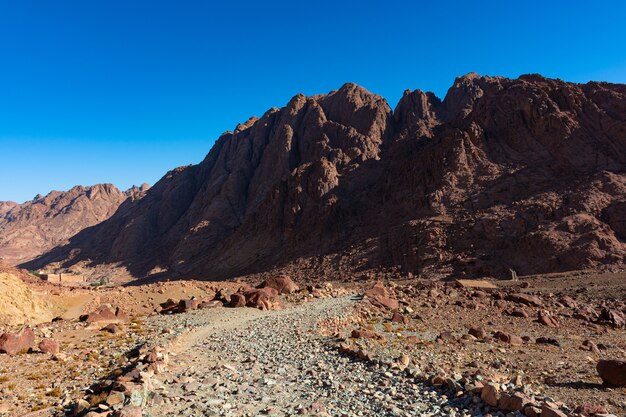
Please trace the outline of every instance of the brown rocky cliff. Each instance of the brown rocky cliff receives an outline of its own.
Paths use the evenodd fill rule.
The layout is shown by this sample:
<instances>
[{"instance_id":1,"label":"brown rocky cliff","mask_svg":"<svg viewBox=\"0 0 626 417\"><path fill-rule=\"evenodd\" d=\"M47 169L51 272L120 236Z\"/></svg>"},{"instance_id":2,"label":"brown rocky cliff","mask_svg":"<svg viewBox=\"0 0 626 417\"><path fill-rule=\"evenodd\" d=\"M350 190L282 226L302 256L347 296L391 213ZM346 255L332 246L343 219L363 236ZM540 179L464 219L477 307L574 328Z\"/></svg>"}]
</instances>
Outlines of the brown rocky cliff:
<instances>
[{"instance_id":1,"label":"brown rocky cliff","mask_svg":"<svg viewBox=\"0 0 626 417\"><path fill-rule=\"evenodd\" d=\"M77 186L68 191L53 191L45 196L38 195L33 200L20 204L14 204L7 210L0 214L0 257L11 263L23 262L51 249L60 244L66 243L67 239L84 229L100 223L114 214L120 204L129 197L136 197L146 191L136 187L124 192L110 184L99 184L91 187Z\"/></svg>"},{"instance_id":2,"label":"brown rocky cliff","mask_svg":"<svg viewBox=\"0 0 626 417\"><path fill-rule=\"evenodd\" d=\"M511 79L470 74L457 79L442 102L431 93L406 91L393 113L384 99L350 83L337 91L308 98L298 94L283 109L273 109L222 135L202 163L170 172L139 201L125 203L111 219L74 237L68 245L51 252L30 265L59 261L69 264L88 259L94 264L120 262L138 277L158 266L175 273L213 279L259 271L303 257L344 252L357 246L370 267L398 265L411 272L459 272L500 275L512 268L523 274L623 264L626 253L622 216L626 194L626 86L605 83L573 84L534 75ZM69 261L69 252L81 254Z\"/></svg>"}]
</instances>

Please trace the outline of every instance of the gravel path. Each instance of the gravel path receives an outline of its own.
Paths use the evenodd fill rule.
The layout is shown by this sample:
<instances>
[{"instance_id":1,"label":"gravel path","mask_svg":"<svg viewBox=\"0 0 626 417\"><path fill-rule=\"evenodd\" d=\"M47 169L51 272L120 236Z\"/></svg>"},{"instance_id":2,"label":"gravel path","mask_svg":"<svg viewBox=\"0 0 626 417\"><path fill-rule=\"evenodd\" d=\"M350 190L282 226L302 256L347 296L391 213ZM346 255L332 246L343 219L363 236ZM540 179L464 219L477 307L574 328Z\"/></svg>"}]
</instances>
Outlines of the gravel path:
<instances>
[{"instance_id":1,"label":"gravel path","mask_svg":"<svg viewBox=\"0 0 626 417\"><path fill-rule=\"evenodd\" d=\"M159 376L161 401L147 410L151 416L285 416L301 414L343 416L463 416L471 413L451 405L447 398L400 372L365 364L340 355L330 344L330 339L319 334L316 323L323 318L343 316L352 302L349 298L324 299L279 311L266 312L250 309L230 309L210 310L202 314L215 314L215 319L182 340L175 348L178 354L172 358L167 373Z\"/></svg>"}]
</instances>

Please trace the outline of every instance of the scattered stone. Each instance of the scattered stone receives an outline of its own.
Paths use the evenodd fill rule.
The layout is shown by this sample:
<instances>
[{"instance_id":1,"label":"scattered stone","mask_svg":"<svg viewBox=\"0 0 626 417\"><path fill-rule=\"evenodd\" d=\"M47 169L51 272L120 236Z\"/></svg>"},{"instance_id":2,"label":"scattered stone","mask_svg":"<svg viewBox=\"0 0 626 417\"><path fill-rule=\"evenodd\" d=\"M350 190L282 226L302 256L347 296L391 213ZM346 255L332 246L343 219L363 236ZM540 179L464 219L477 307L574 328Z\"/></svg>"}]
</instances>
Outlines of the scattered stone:
<instances>
[{"instance_id":1,"label":"scattered stone","mask_svg":"<svg viewBox=\"0 0 626 417\"><path fill-rule=\"evenodd\" d=\"M178 313L183 313L197 309L200 303L200 301L192 298L193 299L183 299L179 301L178 308Z\"/></svg>"},{"instance_id":2,"label":"scattered stone","mask_svg":"<svg viewBox=\"0 0 626 417\"><path fill-rule=\"evenodd\" d=\"M391 320L392 323L405 324L408 322L408 319L402 314L398 312L394 312L392 317Z\"/></svg>"},{"instance_id":3,"label":"scattered stone","mask_svg":"<svg viewBox=\"0 0 626 417\"><path fill-rule=\"evenodd\" d=\"M580 348L581 350L585 350L590 351L594 353L599 354L600 350L596 343L588 339L584 341L583 342Z\"/></svg>"},{"instance_id":4,"label":"scattered stone","mask_svg":"<svg viewBox=\"0 0 626 417\"><path fill-rule=\"evenodd\" d=\"M494 333L493 337L496 339L509 344L512 345L523 345L523 340L521 337L507 333L499 331Z\"/></svg>"},{"instance_id":5,"label":"scattered stone","mask_svg":"<svg viewBox=\"0 0 626 417\"><path fill-rule=\"evenodd\" d=\"M114 413L113 413L112 417L142 417L142 408L137 406L125 406L120 410Z\"/></svg>"},{"instance_id":6,"label":"scattered stone","mask_svg":"<svg viewBox=\"0 0 626 417\"><path fill-rule=\"evenodd\" d=\"M526 406L530 405L532 401L524 394L520 392L513 393L502 393L498 402L498 407L505 410L512 411L522 411Z\"/></svg>"},{"instance_id":7,"label":"scattered stone","mask_svg":"<svg viewBox=\"0 0 626 417\"><path fill-rule=\"evenodd\" d=\"M374 331L365 329L354 329L351 334L351 337L357 339L367 339L384 340L385 338L383 335Z\"/></svg>"},{"instance_id":8,"label":"scattered stone","mask_svg":"<svg viewBox=\"0 0 626 417\"><path fill-rule=\"evenodd\" d=\"M122 331L121 327L117 324L113 323L111 323L101 329L101 331L107 332L113 334L117 334L121 332Z\"/></svg>"},{"instance_id":9,"label":"scattered stone","mask_svg":"<svg viewBox=\"0 0 626 417\"><path fill-rule=\"evenodd\" d=\"M500 399L500 389L499 385L491 383L487 383L483 388L481 394L481 399L486 403L496 408Z\"/></svg>"},{"instance_id":10,"label":"scattered stone","mask_svg":"<svg viewBox=\"0 0 626 417\"><path fill-rule=\"evenodd\" d=\"M537 297L526 294L518 293L516 294L510 294L505 298L506 300L526 305L530 306L539 307L543 306L543 301Z\"/></svg>"},{"instance_id":11,"label":"scattered stone","mask_svg":"<svg viewBox=\"0 0 626 417\"><path fill-rule=\"evenodd\" d=\"M481 328L475 328L473 327L469 329L468 334L473 336L476 338L481 340L485 338L486 334L486 332Z\"/></svg>"},{"instance_id":12,"label":"scattered stone","mask_svg":"<svg viewBox=\"0 0 626 417\"><path fill-rule=\"evenodd\" d=\"M513 310L509 312L509 315L516 317L527 318L529 317L529 315L525 310L521 309L513 309Z\"/></svg>"},{"instance_id":13,"label":"scattered stone","mask_svg":"<svg viewBox=\"0 0 626 417\"><path fill-rule=\"evenodd\" d=\"M607 410L602 406L585 403L575 408L573 412L574 414L581 415L587 417L591 417L595 416L599 414L606 414Z\"/></svg>"},{"instance_id":14,"label":"scattered stone","mask_svg":"<svg viewBox=\"0 0 626 417\"><path fill-rule=\"evenodd\" d=\"M622 328L626 327L626 316L621 312L616 309L603 308L598 318L598 322L604 323L616 328Z\"/></svg>"},{"instance_id":15,"label":"scattered stone","mask_svg":"<svg viewBox=\"0 0 626 417\"><path fill-rule=\"evenodd\" d=\"M540 311L538 314L538 322L542 324L549 327L558 328L559 324L557 320L550 313L546 311Z\"/></svg>"},{"instance_id":16,"label":"scattered stone","mask_svg":"<svg viewBox=\"0 0 626 417\"><path fill-rule=\"evenodd\" d=\"M557 340L553 338L547 337L542 337L544 336L536 338L536 343L539 344L547 344L555 346L560 346L560 342Z\"/></svg>"},{"instance_id":17,"label":"scattered stone","mask_svg":"<svg viewBox=\"0 0 626 417\"><path fill-rule=\"evenodd\" d=\"M39 343L38 347L41 352L45 354L58 354L60 350L60 348L59 344L56 340L50 339L44 339Z\"/></svg>"},{"instance_id":18,"label":"scattered stone","mask_svg":"<svg viewBox=\"0 0 626 417\"><path fill-rule=\"evenodd\" d=\"M556 406L548 404L549 403L544 403L541 408L541 417L567 417L567 415L563 412L559 410Z\"/></svg>"}]
</instances>

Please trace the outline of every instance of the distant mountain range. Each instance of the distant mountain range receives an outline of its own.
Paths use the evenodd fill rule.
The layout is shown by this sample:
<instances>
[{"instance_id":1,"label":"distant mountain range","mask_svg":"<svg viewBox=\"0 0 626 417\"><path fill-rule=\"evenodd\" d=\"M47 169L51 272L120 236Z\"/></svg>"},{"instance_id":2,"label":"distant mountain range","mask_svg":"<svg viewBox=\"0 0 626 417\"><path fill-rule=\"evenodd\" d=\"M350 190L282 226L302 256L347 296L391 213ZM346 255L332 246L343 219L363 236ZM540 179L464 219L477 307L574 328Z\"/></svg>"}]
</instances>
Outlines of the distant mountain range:
<instances>
[{"instance_id":1,"label":"distant mountain range","mask_svg":"<svg viewBox=\"0 0 626 417\"><path fill-rule=\"evenodd\" d=\"M0 257L13 264L29 260L59 245L66 244L69 238L84 229L95 225L109 218L117 209L121 203L129 198L136 198L146 191L149 186L135 187L123 192L110 184L100 184L89 187L77 186L68 191L53 191L45 196L38 195L33 200L20 204L12 202L0 202Z\"/></svg>"},{"instance_id":2,"label":"distant mountain range","mask_svg":"<svg viewBox=\"0 0 626 417\"><path fill-rule=\"evenodd\" d=\"M100 190L100 208L83 220L93 203L76 212L55 209L60 232L55 239L39 237L39 232L30 232L27 213L40 205L36 200L27 207L13 208L4 216L25 218L13 230L23 248L35 241L38 250L58 246L24 265L29 268L114 266L126 269L137 278L159 270L174 276L213 279L227 278L297 263L307 266L309 274L339 277L346 273L382 267L435 276L451 274L508 276L511 269L521 275L589 268L624 267L626 249L626 86L599 82L575 84L528 74L515 79L469 74L456 79L443 101L431 93L407 90L393 111L383 98L351 83L325 95L295 96L285 107L269 109L261 118L253 118L221 136L201 164L171 170L142 197L124 201L124 193ZM50 216L41 215L34 230L40 230ZM42 207L42 213L52 211L54 197ZM73 231L85 229L67 240Z\"/></svg>"}]
</instances>

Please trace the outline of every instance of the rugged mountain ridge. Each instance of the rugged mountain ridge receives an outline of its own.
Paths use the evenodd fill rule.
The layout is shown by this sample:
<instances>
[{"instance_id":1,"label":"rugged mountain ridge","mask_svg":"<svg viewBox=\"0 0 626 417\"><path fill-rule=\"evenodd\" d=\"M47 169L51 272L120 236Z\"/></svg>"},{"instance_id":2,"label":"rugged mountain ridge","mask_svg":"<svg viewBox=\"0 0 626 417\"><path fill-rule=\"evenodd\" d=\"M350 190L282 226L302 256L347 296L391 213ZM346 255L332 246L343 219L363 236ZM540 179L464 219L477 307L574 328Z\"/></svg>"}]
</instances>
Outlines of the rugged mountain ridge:
<instances>
[{"instance_id":1,"label":"rugged mountain ridge","mask_svg":"<svg viewBox=\"0 0 626 417\"><path fill-rule=\"evenodd\" d=\"M176 275L215 279L256 272L305 258L314 260L321 255L335 254L338 262L354 270L380 266L400 266L405 272L422 273L505 274L511 268L522 274L624 265L626 253L626 85L603 83L574 84L530 74L514 79L469 74L456 79L443 101L431 93L407 90L393 112L385 100L352 83L326 95L296 96L282 109L271 109L260 118L253 118L221 136L202 163L170 171L141 200L125 202L111 218L74 236L67 245L55 249L25 266L115 264L125 267L138 277L160 269Z\"/></svg>"},{"instance_id":2,"label":"rugged mountain ridge","mask_svg":"<svg viewBox=\"0 0 626 417\"><path fill-rule=\"evenodd\" d=\"M18 263L31 259L59 245L67 243L68 239L84 229L96 225L113 215L121 203L129 198L133 199L143 194L149 187L145 184L140 187L133 187L125 192L121 191L111 184L99 184L92 186L76 186L67 191L53 191L45 196L37 195L34 199L21 204L10 202L0 202L0 258L4 258L7 263Z\"/></svg>"}]
</instances>

